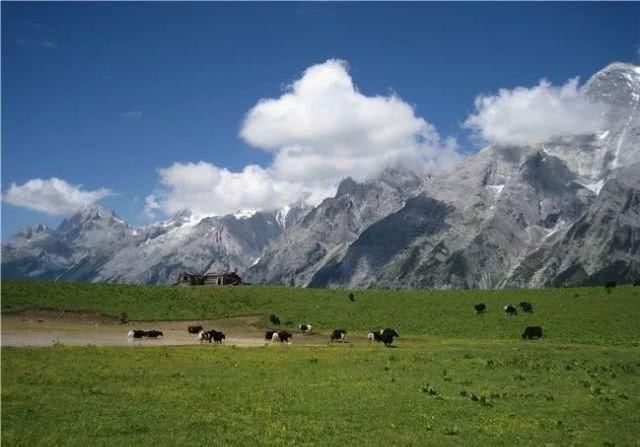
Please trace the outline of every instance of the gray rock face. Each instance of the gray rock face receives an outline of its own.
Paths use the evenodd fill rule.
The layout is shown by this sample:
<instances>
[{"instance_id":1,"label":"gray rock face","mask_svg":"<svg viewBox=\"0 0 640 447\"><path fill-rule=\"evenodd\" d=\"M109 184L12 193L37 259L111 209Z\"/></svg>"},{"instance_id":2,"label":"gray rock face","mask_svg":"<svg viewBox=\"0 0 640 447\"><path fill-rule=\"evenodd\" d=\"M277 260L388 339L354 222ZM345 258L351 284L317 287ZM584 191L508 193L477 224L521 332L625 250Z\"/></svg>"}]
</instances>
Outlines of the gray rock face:
<instances>
[{"instance_id":1,"label":"gray rock face","mask_svg":"<svg viewBox=\"0 0 640 447\"><path fill-rule=\"evenodd\" d=\"M638 279L640 270L640 177L639 173L640 163L628 168L622 169L612 178L608 180L586 213L582 216L560 237L555 238L529 255L505 282L510 287L573 285L597 285L612 280L622 283L632 283Z\"/></svg>"},{"instance_id":2,"label":"gray rock face","mask_svg":"<svg viewBox=\"0 0 640 447\"><path fill-rule=\"evenodd\" d=\"M22 277L87 281L97 282L156 283L164 284L173 282L181 271L234 270L242 272L245 267L257 259L265 245L304 215L305 206L290 206L286 215L282 211L241 216L234 215L196 219L188 212L180 212L168 221L139 228L130 227L112 212L108 212L99 207L85 208L64 222L55 231L41 226L31 226L16 235L3 249L2 277Z\"/></svg>"},{"instance_id":3,"label":"gray rock face","mask_svg":"<svg viewBox=\"0 0 640 447\"><path fill-rule=\"evenodd\" d=\"M422 178L408 171L388 170L379 177L365 182L343 179L335 196L312 208L297 204L272 212L196 219L187 212L179 213L168 221L139 228L130 227L115 215L98 208L85 209L53 230L41 225L28 226L3 247L2 276L142 283L171 283L179 271L236 270L249 282L322 287L362 287L477 288L524 287L634 282L640 277L640 66L615 63L599 71L583 87L588 98L606 105L606 128L596 134L565 137L532 147L508 147L488 146L465 160L451 172Z\"/></svg>"},{"instance_id":4,"label":"gray rock face","mask_svg":"<svg viewBox=\"0 0 640 447\"><path fill-rule=\"evenodd\" d=\"M258 262L244 273L251 282L265 282L301 286L306 286L316 272L326 265L337 262L343 257L351 243L357 239L360 234L374 222L400 209L406 199L416 194L422 184L422 180L413 174L396 170L387 170L379 179L363 183L359 183L349 178L342 181L339 186L335 197L326 199L295 225L291 227L266 247Z\"/></svg>"},{"instance_id":5,"label":"gray rock face","mask_svg":"<svg viewBox=\"0 0 640 447\"><path fill-rule=\"evenodd\" d=\"M419 213L414 206L404 208L371 225L348 249L342 260L330 264L315 274L310 282L312 286L467 288L530 287L570 284L600 284L607 280L630 282L640 277L638 242L640 224L636 185L640 176L640 67L626 64L612 64L591 78L585 86L586 96L609 106L606 117L608 128L596 135L586 135L560 139L534 147L488 147L465 160L455 173L435 177L426 183L420 201L432 204ZM397 232L402 234L402 244L393 244Z\"/></svg>"}]
</instances>

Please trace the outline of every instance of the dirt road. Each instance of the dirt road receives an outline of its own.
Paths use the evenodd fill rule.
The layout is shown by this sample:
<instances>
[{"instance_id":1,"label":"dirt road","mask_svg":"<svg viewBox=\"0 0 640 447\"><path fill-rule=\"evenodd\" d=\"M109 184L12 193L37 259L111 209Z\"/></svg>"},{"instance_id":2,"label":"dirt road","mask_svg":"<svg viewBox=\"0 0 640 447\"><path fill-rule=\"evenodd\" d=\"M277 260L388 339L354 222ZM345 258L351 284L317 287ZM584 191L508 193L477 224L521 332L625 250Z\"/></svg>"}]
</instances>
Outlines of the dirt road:
<instances>
[{"instance_id":1,"label":"dirt road","mask_svg":"<svg viewBox=\"0 0 640 447\"><path fill-rule=\"evenodd\" d=\"M50 346L57 343L68 345L127 346L190 345L200 345L196 335L187 333L187 325L201 325L206 329L222 330L227 336L223 344L244 347L263 346L267 344L264 338L264 327L261 327L261 317L257 316L236 317L219 320L183 321L130 322L125 324L120 324L114 318L82 314L38 311L17 315L2 315L2 321L0 342L2 346ZM157 339L130 339L126 335L130 329L156 329L162 331L164 336ZM292 344L317 345L326 345L328 339L323 336L305 336L295 333Z\"/></svg>"}]
</instances>

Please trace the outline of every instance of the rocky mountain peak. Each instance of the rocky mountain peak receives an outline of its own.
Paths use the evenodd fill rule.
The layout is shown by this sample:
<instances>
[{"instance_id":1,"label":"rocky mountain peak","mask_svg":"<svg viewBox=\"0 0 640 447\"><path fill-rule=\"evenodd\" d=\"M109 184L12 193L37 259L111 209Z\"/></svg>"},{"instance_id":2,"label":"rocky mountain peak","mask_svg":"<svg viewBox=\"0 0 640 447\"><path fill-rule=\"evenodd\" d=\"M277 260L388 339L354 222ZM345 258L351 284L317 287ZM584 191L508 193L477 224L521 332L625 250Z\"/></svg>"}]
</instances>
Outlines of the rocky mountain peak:
<instances>
[{"instance_id":1,"label":"rocky mountain peak","mask_svg":"<svg viewBox=\"0 0 640 447\"><path fill-rule=\"evenodd\" d=\"M597 284L607 280L630 281L639 276L640 244L640 66L614 62L591 77L582 90L594 102L603 104L603 127L593 134L560 137L540 145L504 147L490 145L463 160L452 173L417 174L405 168L386 169L375 177L364 180L344 178L334 195L313 208L299 203L268 211L243 210L230 215L201 218L184 209L167 220L133 230L114 213L95 206L83 208L53 231L42 225L29 226L3 247L2 272L7 277L55 278L71 280L137 283L171 283L179 271L236 270L249 282L338 287L403 287L466 288L531 287L568 284Z\"/></svg>"}]
</instances>

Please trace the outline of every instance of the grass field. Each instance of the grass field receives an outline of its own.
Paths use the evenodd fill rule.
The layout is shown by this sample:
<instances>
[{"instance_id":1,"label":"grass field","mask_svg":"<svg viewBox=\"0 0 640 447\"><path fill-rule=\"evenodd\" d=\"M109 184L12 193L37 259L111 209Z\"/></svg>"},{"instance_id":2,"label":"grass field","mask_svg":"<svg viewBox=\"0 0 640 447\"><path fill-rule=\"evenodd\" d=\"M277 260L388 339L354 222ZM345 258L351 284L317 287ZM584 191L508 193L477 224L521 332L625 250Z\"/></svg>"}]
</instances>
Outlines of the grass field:
<instances>
[{"instance_id":1,"label":"grass field","mask_svg":"<svg viewBox=\"0 0 640 447\"><path fill-rule=\"evenodd\" d=\"M116 316L126 313L130 320L175 320L214 319L244 315L262 315L266 324L270 313L277 313L286 327L293 328L302 322L311 322L316 330L328 332L338 327L363 334L373 327L390 326L397 328L401 335L419 336L424 335L455 338L518 339L526 325L542 325L549 340L606 345L636 343L640 341L640 287L618 287L607 294L603 288L591 288L473 291L355 291L355 303L348 300L348 291L339 290L269 287L195 288L25 281L5 281L1 283L3 313L16 312L28 309L49 308L94 312ZM502 309L506 303L516 304L524 300L534 304L534 313L520 315L516 318L505 318ZM473 303L486 303L490 312L481 316L473 316Z\"/></svg>"},{"instance_id":2,"label":"grass field","mask_svg":"<svg viewBox=\"0 0 640 447\"><path fill-rule=\"evenodd\" d=\"M346 291L245 287L222 289L194 289L4 281L2 285L2 313L47 307L87 311L145 320L210 319L236 315L268 315L274 311L293 325L306 320L325 333L337 326L345 326L353 337L363 337L368 327L397 326L401 335L394 350L366 343L316 347L289 345L248 348L201 346L169 347L100 347L2 348L2 445L217 445L222 446L279 445L518 446L523 445L640 446L640 288L620 287L609 293L597 288L501 291L355 291L356 302L349 302ZM532 302L536 313L506 319L500 310L505 303ZM522 341L519 336L525 325L542 324L546 337L539 341ZM490 309L488 315L473 316L472 303L485 302Z\"/></svg>"}]
</instances>

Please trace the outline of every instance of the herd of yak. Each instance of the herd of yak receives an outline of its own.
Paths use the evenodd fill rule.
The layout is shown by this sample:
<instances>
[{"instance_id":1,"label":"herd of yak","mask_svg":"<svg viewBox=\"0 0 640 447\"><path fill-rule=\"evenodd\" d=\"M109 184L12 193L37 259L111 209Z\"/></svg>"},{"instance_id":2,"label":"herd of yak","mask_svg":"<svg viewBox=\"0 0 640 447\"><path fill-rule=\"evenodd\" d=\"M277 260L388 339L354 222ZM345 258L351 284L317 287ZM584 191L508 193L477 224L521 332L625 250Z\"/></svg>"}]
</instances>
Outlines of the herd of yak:
<instances>
[{"instance_id":1,"label":"herd of yak","mask_svg":"<svg viewBox=\"0 0 640 447\"><path fill-rule=\"evenodd\" d=\"M197 335L200 342L207 342L220 344L226 338L223 332L215 330L204 330L203 326L199 325L188 326L188 333ZM395 329L389 328L370 330L367 336L369 342L381 342L388 347L393 344L394 337L399 337L398 333ZM266 331L265 336L265 340L273 342L284 342L288 343L293 338L293 334L284 330L275 330L271 329ZM163 337L163 332L156 330L135 330L131 329L128 334L128 338L152 338ZM528 326L522 335L522 339L536 339L541 338L543 334L542 327L538 326ZM346 339L347 331L343 329L334 329L330 336L330 342L344 342ZM506 316L514 316L518 314L516 306L509 304L504 306L504 312ZM474 305L474 311L477 315L486 313L488 311L487 306L483 303ZM519 305L524 313L533 313L533 307L531 303L525 302L521 302ZM303 335L310 333L313 326L307 323L297 326ZM280 319L275 313L270 316L270 324L280 326Z\"/></svg>"}]
</instances>

